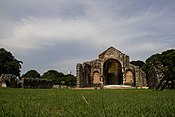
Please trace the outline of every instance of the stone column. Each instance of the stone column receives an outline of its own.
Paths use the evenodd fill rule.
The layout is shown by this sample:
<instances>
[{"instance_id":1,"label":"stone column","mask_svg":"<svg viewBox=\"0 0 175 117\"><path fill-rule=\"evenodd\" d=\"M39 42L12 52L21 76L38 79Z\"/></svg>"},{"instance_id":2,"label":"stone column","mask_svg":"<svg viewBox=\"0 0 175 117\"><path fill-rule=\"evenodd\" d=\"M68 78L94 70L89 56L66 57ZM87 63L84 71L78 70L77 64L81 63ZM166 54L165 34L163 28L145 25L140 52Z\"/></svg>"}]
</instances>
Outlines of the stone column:
<instances>
[{"instance_id":1,"label":"stone column","mask_svg":"<svg viewBox=\"0 0 175 117\"><path fill-rule=\"evenodd\" d=\"M125 83L126 78L125 75L125 67L122 67L123 79L123 86Z\"/></svg>"},{"instance_id":2,"label":"stone column","mask_svg":"<svg viewBox=\"0 0 175 117\"><path fill-rule=\"evenodd\" d=\"M141 86L140 83L141 82L140 79L140 71L138 66L135 66L135 83L136 87L140 87Z\"/></svg>"},{"instance_id":3,"label":"stone column","mask_svg":"<svg viewBox=\"0 0 175 117\"><path fill-rule=\"evenodd\" d=\"M81 83L82 71L82 65L78 63L76 67L76 79L77 87L81 87Z\"/></svg>"}]
</instances>

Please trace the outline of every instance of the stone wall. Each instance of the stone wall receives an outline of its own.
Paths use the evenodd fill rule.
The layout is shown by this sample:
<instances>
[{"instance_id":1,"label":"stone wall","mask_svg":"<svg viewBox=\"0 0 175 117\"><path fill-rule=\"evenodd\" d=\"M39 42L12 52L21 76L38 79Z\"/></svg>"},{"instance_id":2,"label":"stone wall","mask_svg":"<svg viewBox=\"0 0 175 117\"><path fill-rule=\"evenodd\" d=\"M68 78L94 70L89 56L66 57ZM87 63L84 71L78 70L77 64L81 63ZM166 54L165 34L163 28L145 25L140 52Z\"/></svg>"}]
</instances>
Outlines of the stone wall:
<instances>
[{"instance_id":1,"label":"stone wall","mask_svg":"<svg viewBox=\"0 0 175 117\"><path fill-rule=\"evenodd\" d=\"M139 68L139 66L136 66L132 64L130 64L130 68L128 69L132 70L133 74L134 86L137 87L146 87L147 86L146 73Z\"/></svg>"},{"instance_id":2,"label":"stone wall","mask_svg":"<svg viewBox=\"0 0 175 117\"><path fill-rule=\"evenodd\" d=\"M78 63L76 67L76 77L77 87L82 87L83 83L82 85L83 72L83 68L82 64Z\"/></svg>"},{"instance_id":3,"label":"stone wall","mask_svg":"<svg viewBox=\"0 0 175 117\"><path fill-rule=\"evenodd\" d=\"M16 88L17 87L17 83L18 79L14 76L16 75L10 74L2 74L0 77L0 87L11 87Z\"/></svg>"},{"instance_id":4,"label":"stone wall","mask_svg":"<svg viewBox=\"0 0 175 117\"><path fill-rule=\"evenodd\" d=\"M164 76L163 69L163 65L161 63L157 63L157 64L151 66L148 72L148 87L151 88L156 88L160 82L160 81Z\"/></svg>"},{"instance_id":5,"label":"stone wall","mask_svg":"<svg viewBox=\"0 0 175 117\"><path fill-rule=\"evenodd\" d=\"M52 88L53 87L53 83L52 80L43 79L37 78L23 78L18 82L21 86L21 88L36 88L34 89L39 88Z\"/></svg>"}]
</instances>

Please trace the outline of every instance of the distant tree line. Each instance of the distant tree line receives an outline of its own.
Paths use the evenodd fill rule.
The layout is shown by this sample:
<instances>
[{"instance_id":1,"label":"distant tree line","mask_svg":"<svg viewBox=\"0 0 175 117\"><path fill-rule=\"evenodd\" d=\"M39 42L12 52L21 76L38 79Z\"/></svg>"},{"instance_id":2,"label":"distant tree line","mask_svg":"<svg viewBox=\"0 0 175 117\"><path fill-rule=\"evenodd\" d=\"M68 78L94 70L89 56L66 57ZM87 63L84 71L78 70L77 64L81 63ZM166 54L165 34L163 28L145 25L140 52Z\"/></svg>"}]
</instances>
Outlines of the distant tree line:
<instances>
[{"instance_id":1,"label":"distant tree line","mask_svg":"<svg viewBox=\"0 0 175 117\"><path fill-rule=\"evenodd\" d=\"M76 86L76 77L70 74L65 75L61 72L59 72L55 70L49 70L42 75L41 75L35 70L29 70L29 71L22 75L21 77L23 78L27 77L28 78L35 78L48 79L52 80L54 84L61 85L72 86Z\"/></svg>"}]
</instances>

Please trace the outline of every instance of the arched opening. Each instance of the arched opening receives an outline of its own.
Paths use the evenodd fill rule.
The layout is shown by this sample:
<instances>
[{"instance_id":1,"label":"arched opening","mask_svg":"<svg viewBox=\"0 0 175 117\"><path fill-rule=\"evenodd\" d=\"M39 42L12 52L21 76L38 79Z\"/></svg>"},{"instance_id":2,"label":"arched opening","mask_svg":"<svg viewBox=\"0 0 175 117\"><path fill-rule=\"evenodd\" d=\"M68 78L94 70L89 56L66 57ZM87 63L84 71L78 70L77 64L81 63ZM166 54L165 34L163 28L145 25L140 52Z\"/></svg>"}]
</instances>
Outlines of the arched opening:
<instances>
[{"instance_id":1,"label":"arched opening","mask_svg":"<svg viewBox=\"0 0 175 117\"><path fill-rule=\"evenodd\" d=\"M90 72L90 66L87 64L85 64L84 69L84 73L83 77L84 75L83 81L83 85L84 87L88 87L91 86L91 80L92 82L90 75L91 70Z\"/></svg>"},{"instance_id":2,"label":"arched opening","mask_svg":"<svg viewBox=\"0 0 175 117\"><path fill-rule=\"evenodd\" d=\"M107 59L109 60L105 61L103 68L103 77L104 75L103 79L104 78L103 80L105 85L121 85L123 81L121 80L123 80L122 69L121 64L118 60L114 59Z\"/></svg>"},{"instance_id":3,"label":"arched opening","mask_svg":"<svg viewBox=\"0 0 175 117\"><path fill-rule=\"evenodd\" d=\"M101 83L100 76L99 72L97 71L96 70L93 74L93 83L96 84L100 84Z\"/></svg>"},{"instance_id":4,"label":"arched opening","mask_svg":"<svg viewBox=\"0 0 175 117\"><path fill-rule=\"evenodd\" d=\"M6 87L10 87L11 86L9 81L7 80L5 80Z\"/></svg>"},{"instance_id":5,"label":"arched opening","mask_svg":"<svg viewBox=\"0 0 175 117\"><path fill-rule=\"evenodd\" d=\"M125 75L126 79L125 84L128 85L134 86L134 79L133 72L131 70L127 70Z\"/></svg>"}]
</instances>

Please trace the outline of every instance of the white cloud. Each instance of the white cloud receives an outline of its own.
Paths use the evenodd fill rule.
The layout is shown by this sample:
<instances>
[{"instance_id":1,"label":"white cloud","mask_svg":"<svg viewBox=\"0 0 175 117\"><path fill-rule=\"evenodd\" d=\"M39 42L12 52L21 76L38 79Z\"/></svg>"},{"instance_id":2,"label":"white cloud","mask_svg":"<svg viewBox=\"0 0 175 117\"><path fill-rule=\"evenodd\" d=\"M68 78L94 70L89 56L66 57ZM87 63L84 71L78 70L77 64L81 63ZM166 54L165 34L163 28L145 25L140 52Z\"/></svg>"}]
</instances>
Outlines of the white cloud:
<instances>
[{"instance_id":1,"label":"white cloud","mask_svg":"<svg viewBox=\"0 0 175 117\"><path fill-rule=\"evenodd\" d=\"M13 34L9 37L2 40L1 38L1 42L2 44L10 46L14 46L22 48L37 48L48 45L53 44L53 46L55 42L64 41L87 41L92 38L94 38L94 36L98 34L98 29L96 29L96 27L93 23L93 22L86 21L79 19L81 20L75 20L73 19L67 20L52 18L54 19L42 19L32 18L34 17L31 18L23 19L22 22L18 23L14 29L14 30Z\"/></svg>"}]
</instances>

